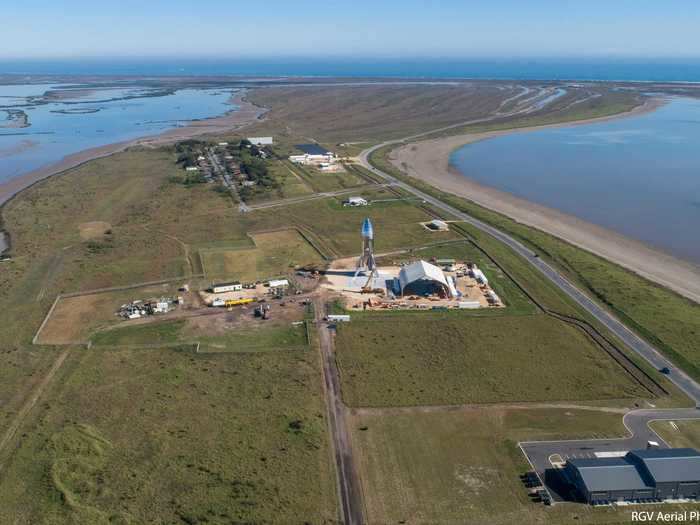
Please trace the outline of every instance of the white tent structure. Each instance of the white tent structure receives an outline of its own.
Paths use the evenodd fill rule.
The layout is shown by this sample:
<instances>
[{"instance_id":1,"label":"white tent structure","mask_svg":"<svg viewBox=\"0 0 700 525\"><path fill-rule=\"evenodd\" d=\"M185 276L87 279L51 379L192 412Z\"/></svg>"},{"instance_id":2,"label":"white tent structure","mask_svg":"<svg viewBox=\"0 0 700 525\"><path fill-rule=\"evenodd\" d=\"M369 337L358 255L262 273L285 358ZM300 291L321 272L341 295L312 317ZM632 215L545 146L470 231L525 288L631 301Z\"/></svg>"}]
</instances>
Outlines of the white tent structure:
<instances>
[{"instance_id":1,"label":"white tent structure","mask_svg":"<svg viewBox=\"0 0 700 525\"><path fill-rule=\"evenodd\" d=\"M402 295L416 295L437 294L441 293L448 297L452 296L452 288L448 282L442 270L438 267L424 261L418 261L407 265L402 268L399 274L399 283Z\"/></svg>"}]
</instances>

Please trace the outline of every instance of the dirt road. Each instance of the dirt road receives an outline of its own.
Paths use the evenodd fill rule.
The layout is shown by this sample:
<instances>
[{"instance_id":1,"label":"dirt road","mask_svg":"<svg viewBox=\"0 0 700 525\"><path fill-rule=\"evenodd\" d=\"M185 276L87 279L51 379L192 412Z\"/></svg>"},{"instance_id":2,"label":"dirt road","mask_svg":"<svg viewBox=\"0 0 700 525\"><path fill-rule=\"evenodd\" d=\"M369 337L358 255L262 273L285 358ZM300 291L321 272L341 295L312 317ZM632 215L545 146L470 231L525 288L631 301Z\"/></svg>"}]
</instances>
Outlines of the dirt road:
<instances>
[{"instance_id":1,"label":"dirt road","mask_svg":"<svg viewBox=\"0 0 700 525\"><path fill-rule=\"evenodd\" d=\"M346 525L364 524L363 508L360 484L356 469L347 425L346 408L342 402L338 371L334 356L333 335L327 324L323 319L325 310L324 300L318 296L314 301L315 317L319 338L323 369L327 409L329 425L333 441L341 509L343 521Z\"/></svg>"}]
</instances>

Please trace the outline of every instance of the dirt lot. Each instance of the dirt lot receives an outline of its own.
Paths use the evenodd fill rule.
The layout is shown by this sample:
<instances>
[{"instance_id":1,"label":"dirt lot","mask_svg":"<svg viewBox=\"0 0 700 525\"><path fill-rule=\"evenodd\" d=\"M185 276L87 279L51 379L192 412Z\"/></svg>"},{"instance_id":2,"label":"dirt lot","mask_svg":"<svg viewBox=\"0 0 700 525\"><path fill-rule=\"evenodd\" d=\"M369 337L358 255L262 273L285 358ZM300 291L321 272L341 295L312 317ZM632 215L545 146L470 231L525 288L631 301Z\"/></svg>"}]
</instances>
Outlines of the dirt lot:
<instances>
[{"instance_id":1,"label":"dirt lot","mask_svg":"<svg viewBox=\"0 0 700 525\"><path fill-rule=\"evenodd\" d=\"M111 230L111 224L103 221L93 221L79 224L79 230L81 239L86 240L101 238Z\"/></svg>"},{"instance_id":2,"label":"dirt lot","mask_svg":"<svg viewBox=\"0 0 700 525\"><path fill-rule=\"evenodd\" d=\"M89 294L75 297L61 298L58 302L36 340L38 344L56 345L75 344L86 344L90 334L97 329L112 324L119 322L120 318L115 315L120 306L127 302L140 299L146 299L163 296L177 296L177 285L164 285L138 288L120 291Z\"/></svg>"}]
</instances>

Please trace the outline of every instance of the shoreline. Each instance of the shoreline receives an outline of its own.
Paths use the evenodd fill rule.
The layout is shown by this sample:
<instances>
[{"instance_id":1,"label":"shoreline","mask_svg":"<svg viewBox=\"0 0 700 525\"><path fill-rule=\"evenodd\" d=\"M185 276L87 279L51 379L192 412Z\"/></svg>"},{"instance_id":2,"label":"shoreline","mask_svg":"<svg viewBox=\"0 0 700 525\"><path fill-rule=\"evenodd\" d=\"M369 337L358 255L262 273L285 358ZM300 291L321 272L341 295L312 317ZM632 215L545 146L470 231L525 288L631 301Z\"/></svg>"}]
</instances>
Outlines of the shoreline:
<instances>
[{"instance_id":1,"label":"shoreline","mask_svg":"<svg viewBox=\"0 0 700 525\"><path fill-rule=\"evenodd\" d=\"M168 129L157 135L146 136L126 141L112 143L80 151L66 156L56 162L26 173L0 184L0 260L5 252L11 248L10 234L3 229L2 210L6 204L23 191L51 177L60 175L93 160L106 157L135 146L156 147L211 134L231 132L261 119L268 110L257 106L246 99L247 90L243 89L232 94L229 103L238 106L238 109L233 109L217 117L190 121L185 126Z\"/></svg>"},{"instance_id":2,"label":"shoreline","mask_svg":"<svg viewBox=\"0 0 700 525\"><path fill-rule=\"evenodd\" d=\"M245 91L233 94L228 103L239 106L238 110L230 110L221 116L198 120L189 121L186 125L166 130L159 134L98 146L67 155L58 161L26 173L0 184L0 208L8 201L23 190L42 180L61 173L79 166L91 160L108 156L134 146L146 146L155 147L210 134L228 132L242 127L259 119L267 111L254 105L245 98Z\"/></svg>"},{"instance_id":3,"label":"shoreline","mask_svg":"<svg viewBox=\"0 0 700 525\"><path fill-rule=\"evenodd\" d=\"M476 182L465 176L449 163L451 153L464 145L512 133L522 133L542 129L574 126L636 116L651 112L664 104L666 100L654 98L628 112L622 114L583 120L489 132L458 135L410 143L391 151L389 158L393 165L410 176L427 183L441 190L467 199L479 205L508 217L520 223L553 235L571 244L600 256L700 304L700 266L678 258L606 228L588 222L563 212L525 200L508 193Z\"/></svg>"}]
</instances>

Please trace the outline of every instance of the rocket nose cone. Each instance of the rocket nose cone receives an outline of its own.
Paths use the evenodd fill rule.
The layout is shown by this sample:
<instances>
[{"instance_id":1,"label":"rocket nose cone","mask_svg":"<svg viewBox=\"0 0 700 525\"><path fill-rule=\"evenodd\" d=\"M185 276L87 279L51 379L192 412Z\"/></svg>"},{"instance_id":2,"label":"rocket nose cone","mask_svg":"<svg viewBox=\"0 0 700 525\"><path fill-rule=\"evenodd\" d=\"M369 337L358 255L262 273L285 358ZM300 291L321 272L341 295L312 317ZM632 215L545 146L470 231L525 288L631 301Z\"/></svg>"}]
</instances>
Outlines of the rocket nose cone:
<instances>
[{"instance_id":1,"label":"rocket nose cone","mask_svg":"<svg viewBox=\"0 0 700 525\"><path fill-rule=\"evenodd\" d=\"M362 228L362 236L366 238L373 238L373 227L370 219L366 218L363 223Z\"/></svg>"}]
</instances>

